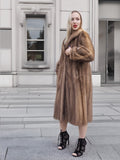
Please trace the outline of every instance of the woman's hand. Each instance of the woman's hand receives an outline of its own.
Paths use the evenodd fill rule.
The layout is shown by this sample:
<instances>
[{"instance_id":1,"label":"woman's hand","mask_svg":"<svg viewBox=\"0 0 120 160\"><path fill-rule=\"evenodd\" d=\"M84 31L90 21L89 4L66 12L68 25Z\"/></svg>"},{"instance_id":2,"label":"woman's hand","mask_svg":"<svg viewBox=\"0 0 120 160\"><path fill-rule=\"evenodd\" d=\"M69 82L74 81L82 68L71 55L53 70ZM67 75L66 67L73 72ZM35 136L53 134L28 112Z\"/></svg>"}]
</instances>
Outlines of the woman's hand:
<instances>
[{"instance_id":1,"label":"woman's hand","mask_svg":"<svg viewBox=\"0 0 120 160\"><path fill-rule=\"evenodd\" d=\"M70 55L71 53L71 47L70 47L66 49L65 52L66 55Z\"/></svg>"}]
</instances>

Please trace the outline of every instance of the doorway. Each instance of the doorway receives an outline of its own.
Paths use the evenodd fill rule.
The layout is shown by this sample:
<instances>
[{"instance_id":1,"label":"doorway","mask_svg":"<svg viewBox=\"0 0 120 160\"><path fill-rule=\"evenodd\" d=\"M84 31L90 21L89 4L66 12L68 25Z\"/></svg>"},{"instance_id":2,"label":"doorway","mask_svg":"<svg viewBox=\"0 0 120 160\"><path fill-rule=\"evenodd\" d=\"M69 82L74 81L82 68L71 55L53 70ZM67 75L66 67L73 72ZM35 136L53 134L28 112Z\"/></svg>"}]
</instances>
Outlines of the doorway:
<instances>
[{"instance_id":1,"label":"doorway","mask_svg":"<svg viewBox=\"0 0 120 160\"><path fill-rule=\"evenodd\" d=\"M111 83L113 84L120 83L120 21L108 20L100 20L99 23L99 69L101 73L101 78L102 84L107 84Z\"/></svg>"}]
</instances>

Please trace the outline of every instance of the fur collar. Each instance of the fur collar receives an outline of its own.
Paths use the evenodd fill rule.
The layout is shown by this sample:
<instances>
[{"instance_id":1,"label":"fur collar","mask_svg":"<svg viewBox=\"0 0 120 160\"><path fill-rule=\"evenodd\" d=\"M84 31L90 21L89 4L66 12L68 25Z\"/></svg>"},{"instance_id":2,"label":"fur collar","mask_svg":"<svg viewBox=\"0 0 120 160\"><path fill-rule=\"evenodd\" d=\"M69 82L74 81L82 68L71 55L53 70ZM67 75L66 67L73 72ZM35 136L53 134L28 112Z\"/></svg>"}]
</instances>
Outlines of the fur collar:
<instances>
[{"instance_id":1,"label":"fur collar","mask_svg":"<svg viewBox=\"0 0 120 160\"><path fill-rule=\"evenodd\" d=\"M77 30L77 31L72 33L69 38L67 42L63 45L65 45L65 48L67 48L69 43L70 43L70 41L79 35L81 31L82 33L83 29L81 29Z\"/></svg>"}]
</instances>

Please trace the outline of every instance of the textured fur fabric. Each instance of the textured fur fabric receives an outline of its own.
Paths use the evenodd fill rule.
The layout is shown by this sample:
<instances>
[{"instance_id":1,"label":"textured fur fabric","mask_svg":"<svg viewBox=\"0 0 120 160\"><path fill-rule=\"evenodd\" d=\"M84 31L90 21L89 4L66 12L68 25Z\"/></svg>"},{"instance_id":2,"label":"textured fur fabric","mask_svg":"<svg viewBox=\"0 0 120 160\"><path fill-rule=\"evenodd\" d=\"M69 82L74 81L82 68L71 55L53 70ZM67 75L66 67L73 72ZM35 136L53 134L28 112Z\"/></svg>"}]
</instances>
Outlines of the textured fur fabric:
<instances>
[{"instance_id":1,"label":"textured fur fabric","mask_svg":"<svg viewBox=\"0 0 120 160\"><path fill-rule=\"evenodd\" d=\"M85 124L92 121L92 87L91 74L90 61L94 61L94 49L90 38L88 34L88 33L81 29L77 31L73 32L66 43L63 42L62 46L61 55L56 67L57 81L57 86L55 102L54 111L54 118L58 120L60 120L60 122L65 121L77 126ZM70 57L65 54L65 49L66 49L70 46L72 47L71 53Z\"/></svg>"}]
</instances>

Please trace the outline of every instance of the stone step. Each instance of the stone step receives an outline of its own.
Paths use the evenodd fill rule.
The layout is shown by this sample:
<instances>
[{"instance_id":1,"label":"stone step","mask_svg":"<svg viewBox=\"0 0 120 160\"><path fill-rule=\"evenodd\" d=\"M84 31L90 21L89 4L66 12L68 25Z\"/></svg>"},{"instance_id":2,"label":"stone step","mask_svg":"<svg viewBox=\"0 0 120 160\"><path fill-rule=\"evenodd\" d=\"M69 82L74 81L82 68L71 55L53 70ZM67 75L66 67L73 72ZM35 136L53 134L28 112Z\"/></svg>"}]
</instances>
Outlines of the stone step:
<instances>
[{"instance_id":1,"label":"stone step","mask_svg":"<svg viewBox=\"0 0 120 160\"><path fill-rule=\"evenodd\" d=\"M6 118L10 117L17 118L15 117L19 118L28 117L33 117L40 116L38 117L48 116L48 117L53 115L54 105L54 103L50 104L46 104L42 105L43 104L38 105L40 104L35 105L31 104L28 104L24 105L26 104L20 105L22 104L14 105L16 104L12 105L14 104L8 105L3 106L5 107L0 107L0 118L6 117ZM101 105L100 104L98 105L94 104L93 107L93 115L97 117L98 115L98 118L102 117L106 117L104 118L108 120L115 119L120 119L120 107L118 106L112 106L107 104L106 106L105 104ZM97 119L95 120L100 120L98 119Z\"/></svg>"},{"instance_id":2,"label":"stone step","mask_svg":"<svg viewBox=\"0 0 120 160\"><path fill-rule=\"evenodd\" d=\"M1 97L1 100L14 100L12 99L17 100L21 99L19 100L24 99L54 99L55 98L55 94L49 93L50 94L46 94L32 95L7 95L3 97Z\"/></svg>"},{"instance_id":3,"label":"stone step","mask_svg":"<svg viewBox=\"0 0 120 160\"><path fill-rule=\"evenodd\" d=\"M20 137L33 137L50 136L57 136L59 132L59 124L57 121L56 123L34 124L19 125L21 124L15 125L4 125L0 126L1 131L0 132L0 137L5 137L3 138L11 137L15 137L13 138ZM92 121L94 122L88 124L87 136L90 135L93 137L91 138L95 138L95 136L111 136L115 135L119 136L118 139L119 141L120 135L120 123L118 122L96 122ZM74 126L75 125L68 124L68 130L71 136L78 136L78 127ZM102 140L104 141L104 137ZM108 142L109 144L109 141Z\"/></svg>"},{"instance_id":4,"label":"stone step","mask_svg":"<svg viewBox=\"0 0 120 160\"><path fill-rule=\"evenodd\" d=\"M47 114L47 116L51 115L51 112L52 114L54 109L54 105L53 103L50 105L47 104L42 106L36 105L24 105L23 107L19 107L19 106L18 104L18 109L16 105L8 105L8 108L5 104L5 108L0 108L0 117L6 116L6 117L10 115L11 116L15 116L16 114L16 118L18 116L24 115L22 116L27 115L37 115L41 116L45 114L45 117ZM101 107L101 105L96 107L96 105L94 105L93 108L93 115L106 116L104 115L109 116L114 116L112 115L119 116L120 116L120 107L109 106L105 106Z\"/></svg>"},{"instance_id":5,"label":"stone step","mask_svg":"<svg viewBox=\"0 0 120 160\"><path fill-rule=\"evenodd\" d=\"M26 108L17 108L19 109L13 108L8 108L0 109L0 118L3 117L25 117L40 116L51 116L53 113L53 106L52 108L48 107L50 108L44 107L46 108L28 108L30 109Z\"/></svg>"},{"instance_id":6,"label":"stone step","mask_svg":"<svg viewBox=\"0 0 120 160\"><path fill-rule=\"evenodd\" d=\"M3 125L16 125L25 124L23 125L28 124L53 124L58 122L58 121L54 119L52 115L50 116L32 116L28 117L30 116L22 117L1 117L0 120L0 126ZM119 118L118 120L116 119L112 120L114 119L109 119L104 117L98 116L93 116L93 122L97 122L99 123L104 121L105 123L109 122L107 123L114 122L119 122Z\"/></svg>"},{"instance_id":7,"label":"stone step","mask_svg":"<svg viewBox=\"0 0 120 160\"><path fill-rule=\"evenodd\" d=\"M54 105L54 103L48 104L27 104L29 103L23 104L25 103L21 104L17 103L19 104L0 104L0 109L7 108L12 109L13 108L17 109L22 108L27 108L25 109L32 108L36 108L34 109L39 108L46 108L46 107L48 108L52 108Z\"/></svg>"},{"instance_id":8,"label":"stone step","mask_svg":"<svg viewBox=\"0 0 120 160\"><path fill-rule=\"evenodd\" d=\"M0 109L7 108L12 108L10 109L14 108L18 109L16 108L42 108L40 107L45 108L45 107L49 108L54 107L54 101L55 103L54 99L51 103L46 103L46 101L41 101L44 103L37 103L39 102L35 103L28 103L30 102L24 103L19 103L18 101L18 103L14 101L14 103L6 103L8 102L0 104ZM99 102L100 103L93 102L93 107L96 107L96 109L101 108L102 108L102 109L107 107L111 108L114 107L119 108L120 104L120 102L116 103L118 102L111 103Z\"/></svg>"},{"instance_id":9,"label":"stone step","mask_svg":"<svg viewBox=\"0 0 120 160\"><path fill-rule=\"evenodd\" d=\"M38 96L45 95L46 96L51 94L54 95L56 94L56 91L52 90L54 91L43 91L39 90L39 91L23 92L25 91L17 92L8 92L10 91L6 92L2 92L2 94L0 91L0 96L5 97L6 96L11 97L15 97L13 96L17 97L32 96ZM119 98L120 97L120 93L114 93L116 94L110 93L99 93L93 92L93 96L95 97L99 97L100 96L106 98L114 98L112 97ZM108 95L105 95L106 94Z\"/></svg>"},{"instance_id":10,"label":"stone step","mask_svg":"<svg viewBox=\"0 0 120 160\"><path fill-rule=\"evenodd\" d=\"M9 104L7 105L16 104L53 104L55 100L53 99L28 99L24 98L26 99L9 99L7 100L3 99L5 100L0 100L0 105Z\"/></svg>"},{"instance_id":11,"label":"stone step","mask_svg":"<svg viewBox=\"0 0 120 160\"><path fill-rule=\"evenodd\" d=\"M0 88L0 95L4 95L11 94L11 95L16 94L20 95L21 93L24 94L32 94L45 93L43 94L51 93L55 93L56 92L56 88L52 87L54 88L50 88L52 89L45 87L47 88Z\"/></svg>"},{"instance_id":12,"label":"stone step","mask_svg":"<svg viewBox=\"0 0 120 160\"><path fill-rule=\"evenodd\" d=\"M42 116L38 117L40 116L33 116L31 117L11 117L5 118L7 117L2 117L0 120L0 126L5 125L13 125L28 124L49 124L56 123L56 122L51 115L51 117L45 116L40 117Z\"/></svg>"},{"instance_id":13,"label":"stone step","mask_svg":"<svg viewBox=\"0 0 120 160\"><path fill-rule=\"evenodd\" d=\"M55 120L54 120L52 115L50 116L45 116L29 115L25 116L25 114L23 117L19 116L15 117L11 116L13 117L1 117L0 120L0 129L18 129L23 128L21 129L29 128L33 128L40 129L41 127L45 128L43 127L50 127L56 124L57 123L59 122ZM118 119L113 119L103 116L93 116L93 123L94 121L97 125L99 122L99 124L103 122L104 123L106 124L107 122L107 126L112 127L111 123L115 123L115 127L116 126L120 127L120 115Z\"/></svg>"},{"instance_id":14,"label":"stone step","mask_svg":"<svg viewBox=\"0 0 120 160\"><path fill-rule=\"evenodd\" d=\"M56 89L55 87L45 87L41 88L5 88L0 90L0 128L5 129L9 128L13 129L18 128L35 128L39 129L44 126L55 125L56 123L57 122L53 120L53 112L55 99ZM94 88L93 95L93 121L98 123L103 121L107 122L111 122L112 121L116 122L120 120L120 91L118 90L106 89L99 88L98 90Z\"/></svg>"}]
</instances>

